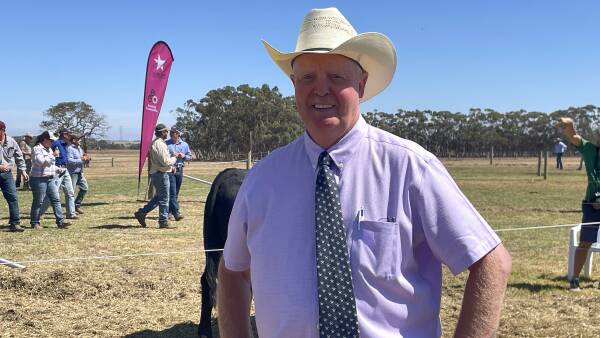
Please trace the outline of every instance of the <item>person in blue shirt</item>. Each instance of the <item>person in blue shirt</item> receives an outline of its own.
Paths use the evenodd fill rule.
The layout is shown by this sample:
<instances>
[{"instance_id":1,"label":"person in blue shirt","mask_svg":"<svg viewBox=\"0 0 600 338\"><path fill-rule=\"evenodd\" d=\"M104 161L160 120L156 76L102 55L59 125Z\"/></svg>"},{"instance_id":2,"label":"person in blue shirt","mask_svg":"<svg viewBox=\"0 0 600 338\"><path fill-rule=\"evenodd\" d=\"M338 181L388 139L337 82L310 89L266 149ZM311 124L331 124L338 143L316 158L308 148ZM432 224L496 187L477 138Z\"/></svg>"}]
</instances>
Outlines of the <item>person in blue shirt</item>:
<instances>
[{"instance_id":1,"label":"person in blue shirt","mask_svg":"<svg viewBox=\"0 0 600 338\"><path fill-rule=\"evenodd\" d=\"M64 168L68 172L54 180L57 186L62 189L65 195L66 215L66 219L77 219L78 217L76 213L74 191L70 174L67 169L68 157L67 149L70 141L70 131L64 128L58 130L59 138L52 143L51 148L54 152L55 158L55 165L60 168ZM49 199L45 196L40 213L40 216L44 214L50 205Z\"/></svg>"},{"instance_id":2,"label":"person in blue shirt","mask_svg":"<svg viewBox=\"0 0 600 338\"><path fill-rule=\"evenodd\" d=\"M555 153L556 157L556 168L562 170L563 170L562 156L565 151L566 151L567 147L562 141L560 138L557 138L553 147L553 152Z\"/></svg>"},{"instance_id":3,"label":"person in blue shirt","mask_svg":"<svg viewBox=\"0 0 600 338\"><path fill-rule=\"evenodd\" d=\"M71 143L67 149L68 157L67 168L71 177L71 180L73 184L73 188L78 187L80 188L75 199L75 209L77 213L82 214L81 206L84 197L88 190L88 184L83 172L84 162L87 158L87 155L80 145L81 136L75 135L71 135Z\"/></svg>"},{"instance_id":4,"label":"person in blue shirt","mask_svg":"<svg viewBox=\"0 0 600 338\"><path fill-rule=\"evenodd\" d=\"M189 146L186 142L181 139L181 132L177 127L172 127L170 131L170 139L166 141L170 155L177 158L175 165L175 171L169 174L170 185L169 200L169 210L177 222L183 218L180 212L180 207L178 201L178 195L182 184L183 176L183 169L185 165L185 161L191 160L192 156Z\"/></svg>"}]
</instances>

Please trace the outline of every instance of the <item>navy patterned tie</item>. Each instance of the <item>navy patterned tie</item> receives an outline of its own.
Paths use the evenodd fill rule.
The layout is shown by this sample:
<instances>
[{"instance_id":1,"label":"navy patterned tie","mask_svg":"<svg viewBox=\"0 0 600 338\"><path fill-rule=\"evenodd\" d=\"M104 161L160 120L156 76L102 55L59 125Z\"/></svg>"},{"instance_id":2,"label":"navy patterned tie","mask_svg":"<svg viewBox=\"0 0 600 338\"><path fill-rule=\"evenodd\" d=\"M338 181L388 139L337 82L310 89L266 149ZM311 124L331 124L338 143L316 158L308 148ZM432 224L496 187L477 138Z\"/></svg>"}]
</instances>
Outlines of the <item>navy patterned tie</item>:
<instances>
[{"instance_id":1,"label":"navy patterned tie","mask_svg":"<svg viewBox=\"0 0 600 338\"><path fill-rule=\"evenodd\" d=\"M332 159L325 150L319 155L315 200L316 234L316 248L318 283L319 317L319 331L320 337L359 337L358 322L357 318L345 232L337 183L331 169Z\"/></svg>"}]
</instances>

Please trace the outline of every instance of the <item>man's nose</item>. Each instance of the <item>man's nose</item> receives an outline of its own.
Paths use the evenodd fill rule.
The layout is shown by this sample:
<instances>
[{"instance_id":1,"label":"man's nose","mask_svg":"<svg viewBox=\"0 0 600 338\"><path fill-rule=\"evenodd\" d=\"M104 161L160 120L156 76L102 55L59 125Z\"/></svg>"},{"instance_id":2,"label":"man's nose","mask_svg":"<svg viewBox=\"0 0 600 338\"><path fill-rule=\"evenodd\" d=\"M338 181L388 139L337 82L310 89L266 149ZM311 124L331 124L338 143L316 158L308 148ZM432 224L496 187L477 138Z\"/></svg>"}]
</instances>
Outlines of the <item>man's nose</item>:
<instances>
[{"instance_id":1,"label":"man's nose","mask_svg":"<svg viewBox=\"0 0 600 338\"><path fill-rule=\"evenodd\" d=\"M329 81L326 76L322 76L317 79L317 80L315 84L314 93L319 96L325 96L329 94L330 90L330 85Z\"/></svg>"}]
</instances>

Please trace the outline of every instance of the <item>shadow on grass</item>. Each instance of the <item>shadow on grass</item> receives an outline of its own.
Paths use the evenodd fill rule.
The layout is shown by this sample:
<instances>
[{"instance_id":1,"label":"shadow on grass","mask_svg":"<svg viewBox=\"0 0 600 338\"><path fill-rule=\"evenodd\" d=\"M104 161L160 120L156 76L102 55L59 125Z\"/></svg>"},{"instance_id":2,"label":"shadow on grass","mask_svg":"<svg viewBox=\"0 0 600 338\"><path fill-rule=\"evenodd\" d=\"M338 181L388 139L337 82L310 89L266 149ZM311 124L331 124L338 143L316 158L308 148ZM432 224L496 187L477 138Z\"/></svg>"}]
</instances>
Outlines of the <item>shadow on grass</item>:
<instances>
[{"instance_id":1,"label":"shadow on grass","mask_svg":"<svg viewBox=\"0 0 600 338\"><path fill-rule=\"evenodd\" d=\"M513 288L518 289L527 290L533 293L536 293L541 291L554 290L561 290L565 289L565 286L549 284L529 283L509 283L507 288Z\"/></svg>"},{"instance_id":2,"label":"shadow on grass","mask_svg":"<svg viewBox=\"0 0 600 338\"><path fill-rule=\"evenodd\" d=\"M192 337L199 337L198 330L198 324L189 321L187 322L177 324L170 328L161 331L145 330L125 335L124 338L160 338L179 337L183 338ZM218 322L214 317L211 324L212 328L213 337L219 337ZM256 327L255 316L250 317L251 322L253 337L258 337L258 335Z\"/></svg>"},{"instance_id":3,"label":"shadow on grass","mask_svg":"<svg viewBox=\"0 0 600 338\"><path fill-rule=\"evenodd\" d=\"M141 228L141 226L137 225L132 225L114 224L102 224L104 225L94 226L93 226L89 228L96 229L122 229L137 228Z\"/></svg>"},{"instance_id":4,"label":"shadow on grass","mask_svg":"<svg viewBox=\"0 0 600 338\"><path fill-rule=\"evenodd\" d=\"M160 331L149 330L145 330L129 334L124 336L124 338L145 338L174 337L172 338L179 337L183 338L190 337L198 337L198 325L191 322L185 322L177 324L170 328Z\"/></svg>"},{"instance_id":5,"label":"shadow on grass","mask_svg":"<svg viewBox=\"0 0 600 338\"><path fill-rule=\"evenodd\" d=\"M112 204L109 202L84 202L83 204L82 202L82 207L87 207L96 206L107 205Z\"/></svg>"},{"instance_id":6,"label":"shadow on grass","mask_svg":"<svg viewBox=\"0 0 600 338\"><path fill-rule=\"evenodd\" d=\"M130 220L135 220L137 221L133 214L130 216L123 216L111 217L110 219ZM146 216L146 219L149 220L158 220L158 216Z\"/></svg>"}]
</instances>

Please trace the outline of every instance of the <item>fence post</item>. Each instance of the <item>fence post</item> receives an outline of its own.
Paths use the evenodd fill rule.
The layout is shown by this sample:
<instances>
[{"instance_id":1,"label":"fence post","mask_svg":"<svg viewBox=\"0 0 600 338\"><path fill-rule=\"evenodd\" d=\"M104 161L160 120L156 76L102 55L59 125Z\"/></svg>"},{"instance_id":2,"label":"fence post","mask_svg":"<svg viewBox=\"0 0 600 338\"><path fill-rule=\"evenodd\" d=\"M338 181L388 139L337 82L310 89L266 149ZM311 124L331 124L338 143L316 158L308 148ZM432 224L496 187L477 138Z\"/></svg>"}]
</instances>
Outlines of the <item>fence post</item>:
<instances>
[{"instance_id":1,"label":"fence post","mask_svg":"<svg viewBox=\"0 0 600 338\"><path fill-rule=\"evenodd\" d=\"M494 148L495 147L491 146L490 155L490 165L493 166L494 152Z\"/></svg>"},{"instance_id":2,"label":"fence post","mask_svg":"<svg viewBox=\"0 0 600 338\"><path fill-rule=\"evenodd\" d=\"M544 180L548 179L547 178L548 159L548 151L544 151Z\"/></svg>"},{"instance_id":3,"label":"fence post","mask_svg":"<svg viewBox=\"0 0 600 338\"><path fill-rule=\"evenodd\" d=\"M541 176L541 169L542 157L542 153L541 149L538 153L538 157L537 170L537 175L538 177Z\"/></svg>"},{"instance_id":4,"label":"fence post","mask_svg":"<svg viewBox=\"0 0 600 338\"><path fill-rule=\"evenodd\" d=\"M252 131L250 131L249 140L250 138L250 145L247 158L247 164L246 166L248 170L252 167L252 150L253 142Z\"/></svg>"},{"instance_id":5,"label":"fence post","mask_svg":"<svg viewBox=\"0 0 600 338\"><path fill-rule=\"evenodd\" d=\"M111 167L114 167L114 158L111 158Z\"/></svg>"}]
</instances>

